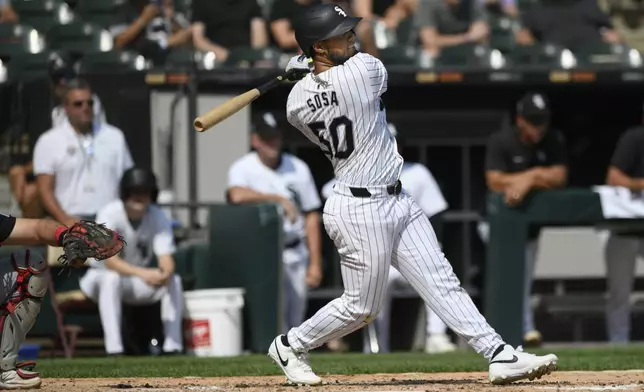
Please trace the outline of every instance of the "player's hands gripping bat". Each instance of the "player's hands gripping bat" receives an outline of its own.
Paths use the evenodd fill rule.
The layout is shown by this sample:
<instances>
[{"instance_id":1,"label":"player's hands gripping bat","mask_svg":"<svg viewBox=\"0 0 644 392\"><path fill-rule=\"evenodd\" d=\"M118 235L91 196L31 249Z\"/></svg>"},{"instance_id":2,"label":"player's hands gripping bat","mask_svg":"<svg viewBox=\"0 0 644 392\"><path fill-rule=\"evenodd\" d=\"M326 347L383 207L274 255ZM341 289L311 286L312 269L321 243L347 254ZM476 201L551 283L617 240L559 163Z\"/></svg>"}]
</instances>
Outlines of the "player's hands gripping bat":
<instances>
[{"instance_id":1,"label":"player's hands gripping bat","mask_svg":"<svg viewBox=\"0 0 644 392\"><path fill-rule=\"evenodd\" d=\"M284 74L280 75L258 87L232 98L203 115L195 119L193 124L195 129L200 132L206 131L242 109L266 92L283 82L287 81L292 82L299 80L311 71L312 60L303 55L299 55L291 58L285 70Z\"/></svg>"},{"instance_id":2,"label":"player's hands gripping bat","mask_svg":"<svg viewBox=\"0 0 644 392\"><path fill-rule=\"evenodd\" d=\"M69 227L59 239L59 245L63 247L64 253L58 258L58 262L67 267L79 267L85 264L87 258L94 258L98 260L103 260L118 254L126 244L124 238L119 234L101 224L91 221L82 220Z\"/></svg>"},{"instance_id":3,"label":"player's hands gripping bat","mask_svg":"<svg viewBox=\"0 0 644 392\"><path fill-rule=\"evenodd\" d=\"M296 72L294 73L295 79L288 79L292 81L296 81L304 77L307 73L311 72L312 68L312 60L304 55L298 55L292 57L289 61L285 69L286 74L290 71L295 70Z\"/></svg>"}]
</instances>

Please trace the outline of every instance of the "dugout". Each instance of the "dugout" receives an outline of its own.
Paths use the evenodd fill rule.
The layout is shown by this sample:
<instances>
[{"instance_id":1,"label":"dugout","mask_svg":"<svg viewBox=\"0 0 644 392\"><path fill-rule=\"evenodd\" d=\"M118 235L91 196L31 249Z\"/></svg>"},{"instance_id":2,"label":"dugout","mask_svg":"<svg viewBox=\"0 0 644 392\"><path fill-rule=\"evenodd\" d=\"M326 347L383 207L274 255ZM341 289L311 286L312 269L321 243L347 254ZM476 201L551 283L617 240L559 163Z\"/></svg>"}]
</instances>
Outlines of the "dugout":
<instances>
[{"instance_id":1,"label":"dugout","mask_svg":"<svg viewBox=\"0 0 644 392\"><path fill-rule=\"evenodd\" d=\"M603 182L606 167L619 134L630 126L641 123L644 98L644 73L637 70L586 70L582 72L518 71L505 74L464 69L458 72L419 72L415 69L390 67L389 91L385 97L388 118L405 137L404 158L423 163L430 169L441 185L451 209L445 215L444 248L461 281L481 308L485 308L486 249L478 237L476 225L484 214L487 198L483 174L485 143L488 134L509 125L514 114L514 102L526 91L538 90L548 95L552 105L553 125L563 131L567 140L570 163L570 186L584 187ZM197 100L205 96L225 97L245 91L277 73L272 69L221 70L205 73L152 71L93 74L88 78L104 104L108 121L124 131L135 161L139 164L149 164L162 153L177 161L177 156L154 136L165 132L183 140L189 149L198 143L197 134L190 128L191 120L198 111ZM8 157L16 134L27 134L32 145L38 135L47 129L51 99L48 95L48 81L37 79L26 83L7 83L0 85L0 134L4 137L3 154ZM182 223L191 229L206 226L207 204L222 202L223 196L203 198L198 195L204 182L196 183L205 173L226 170L226 166L200 165L201 155L192 153L181 170L174 170L171 177L182 178L189 189L185 198L175 201L183 204L185 209L201 210L202 214L188 214ZM286 148L309 163L318 189L333 176L325 156L294 130L287 127ZM282 86L256 101L237 126L236 133L248 133L247 124L253 113L271 111L285 127L284 104L289 91L289 86ZM341 280L331 244L325 246L326 276L319 294L312 293L311 312L341 291ZM543 326L549 340L568 340L572 338L572 325L545 319L551 324ZM567 283L579 291L601 293L604 288L602 278L594 277ZM171 110L158 105L154 93L164 93L177 99ZM537 282L536 291L554 292L557 283L553 280ZM167 128L161 129L154 123L160 117L167 118ZM392 348L408 347L409 342L392 342ZM412 323L416 306L406 306ZM642 331L634 330L633 339L643 339ZM602 321L598 318L593 321L603 331ZM589 339L601 340L601 336L588 335ZM635 285L643 289L641 277Z\"/></svg>"}]
</instances>

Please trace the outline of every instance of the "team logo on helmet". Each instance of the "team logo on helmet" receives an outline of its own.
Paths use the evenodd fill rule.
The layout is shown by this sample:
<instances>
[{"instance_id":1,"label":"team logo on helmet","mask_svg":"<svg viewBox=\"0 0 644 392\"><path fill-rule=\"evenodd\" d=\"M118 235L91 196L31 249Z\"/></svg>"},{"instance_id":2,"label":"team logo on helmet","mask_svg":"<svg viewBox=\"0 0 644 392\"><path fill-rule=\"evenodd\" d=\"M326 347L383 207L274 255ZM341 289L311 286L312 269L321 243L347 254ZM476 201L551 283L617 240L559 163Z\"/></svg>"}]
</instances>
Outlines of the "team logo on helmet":
<instances>
[{"instance_id":1,"label":"team logo on helmet","mask_svg":"<svg viewBox=\"0 0 644 392\"><path fill-rule=\"evenodd\" d=\"M346 18L347 16L347 15L341 7L337 6L335 6L334 10L340 15Z\"/></svg>"},{"instance_id":2,"label":"team logo on helmet","mask_svg":"<svg viewBox=\"0 0 644 392\"><path fill-rule=\"evenodd\" d=\"M545 110L545 102L543 98L540 94L535 94L532 99L533 102L536 107L543 110L544 108Z\"/></svg>"}]
</instances>

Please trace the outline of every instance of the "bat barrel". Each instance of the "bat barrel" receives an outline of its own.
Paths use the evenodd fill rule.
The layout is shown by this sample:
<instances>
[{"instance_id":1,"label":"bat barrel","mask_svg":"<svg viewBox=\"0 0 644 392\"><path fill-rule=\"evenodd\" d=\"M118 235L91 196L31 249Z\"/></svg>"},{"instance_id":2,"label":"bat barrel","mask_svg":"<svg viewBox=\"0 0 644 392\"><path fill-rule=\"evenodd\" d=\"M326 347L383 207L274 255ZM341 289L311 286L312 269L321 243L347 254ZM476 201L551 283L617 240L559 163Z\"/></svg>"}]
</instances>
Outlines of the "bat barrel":
<instances>
[{"instance_id":1,"label":"bat barrel","mask_svg":"<svg viewBox=\"0 0 644 392\"><path fill-rule=\"evenodd\" d=\"M281 81L285 80L285 75L281 75L258 87L232 98L205 114L196 118L193 123L194 128L199 132L203 132L211 128L239 111L248 105L264 93L278 85Z\"/></svg>"},{"instance_id":2,"label":"bat barrel","mask_svg":"<svg viewBox=\"0 0 644 392\"><path fill-rule=\"evenodd\" d=\"M196 131L197 130L199 132L203 132L205 129L204 123L201 117L199 117L195 119L193 125Z\"/></svg>"}]
</instances>

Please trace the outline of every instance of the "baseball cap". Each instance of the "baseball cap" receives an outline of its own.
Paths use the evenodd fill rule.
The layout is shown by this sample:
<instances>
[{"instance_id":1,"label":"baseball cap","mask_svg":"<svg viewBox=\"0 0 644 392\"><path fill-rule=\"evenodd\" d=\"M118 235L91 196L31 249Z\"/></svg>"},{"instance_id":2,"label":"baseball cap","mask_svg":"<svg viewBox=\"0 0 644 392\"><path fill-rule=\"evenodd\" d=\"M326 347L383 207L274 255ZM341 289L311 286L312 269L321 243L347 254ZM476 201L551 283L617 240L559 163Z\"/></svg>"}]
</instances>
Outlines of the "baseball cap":
<instances>
[{"instance_id":1,"label":"baseball cap","mask_svg":"<svg viewBox=\"0 0 644 392\"><path fill-rule=\"evenodd\" d=\"M273 114L269 112L265 112L257 116L253 122L252 127L252 132L256 134L263 140L271 140L276 138L282 135L282 132Z\"/></svg>"},{"instance_id":2,"label":"baseball cap","mask_svg":"<svg viewBox=\"0 0 644 392\"><path fill-rule=\"evenodd\" d=\"M544 125L550 120L550 111L549 104L546 97L542 94L538 93L528 93L519 100L517 104L517 115L524 117L527 121L536 126Z\"/></svg>"}]
</instances>

